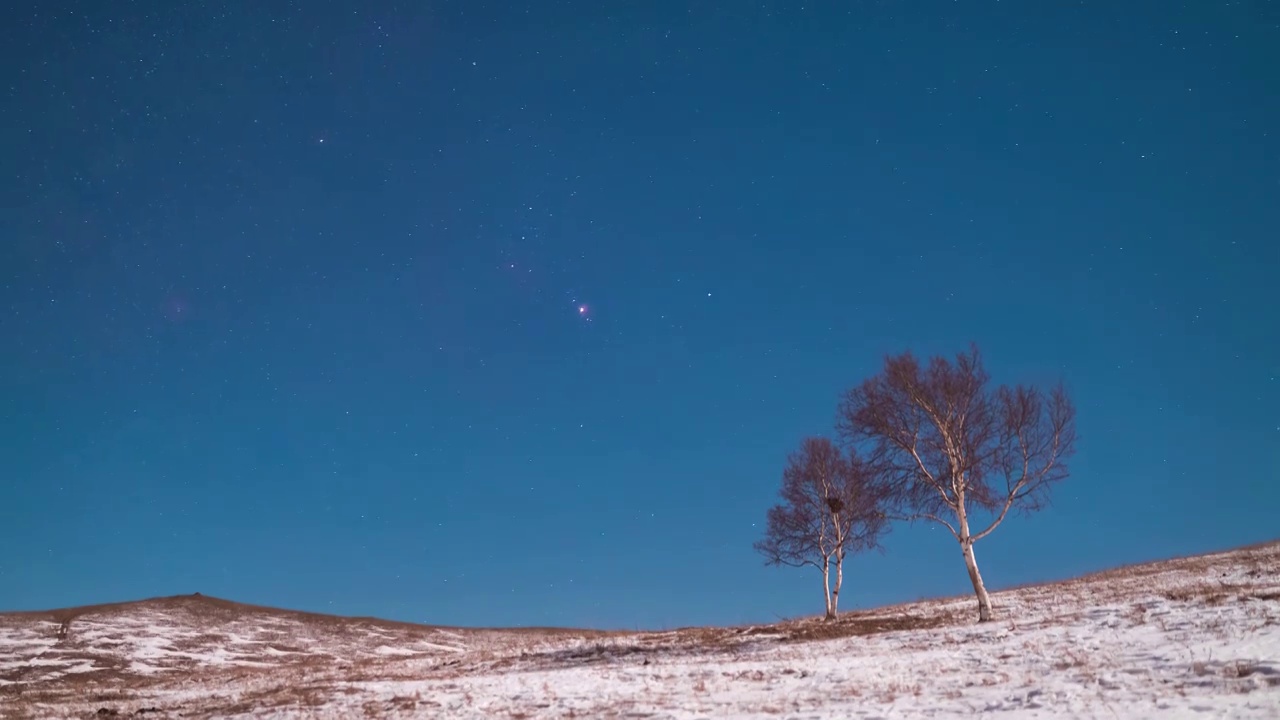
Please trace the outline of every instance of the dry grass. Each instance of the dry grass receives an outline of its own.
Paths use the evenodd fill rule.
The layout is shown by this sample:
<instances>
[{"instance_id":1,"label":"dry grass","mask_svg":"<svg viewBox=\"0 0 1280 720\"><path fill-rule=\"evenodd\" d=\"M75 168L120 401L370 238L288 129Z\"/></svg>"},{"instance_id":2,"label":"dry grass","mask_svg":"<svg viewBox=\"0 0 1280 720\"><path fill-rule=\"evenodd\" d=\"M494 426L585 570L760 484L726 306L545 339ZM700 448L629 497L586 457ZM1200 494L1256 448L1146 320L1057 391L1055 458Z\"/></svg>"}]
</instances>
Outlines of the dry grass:
<instances>
[{"instance_id":1,"label":"dry grass","mask_svg":"<svg viewBox=\"0 0 1280 720\"><path fill-rule=\"evenodd\" d=\"M961 620L952 613L941 613L930 616L911 614L884 616L872 611L847 614L833 621L807 621L781 626L788 641L801 642L878 634L882 633L924 630L959 624Z\"/></svg>"}]
</instances>

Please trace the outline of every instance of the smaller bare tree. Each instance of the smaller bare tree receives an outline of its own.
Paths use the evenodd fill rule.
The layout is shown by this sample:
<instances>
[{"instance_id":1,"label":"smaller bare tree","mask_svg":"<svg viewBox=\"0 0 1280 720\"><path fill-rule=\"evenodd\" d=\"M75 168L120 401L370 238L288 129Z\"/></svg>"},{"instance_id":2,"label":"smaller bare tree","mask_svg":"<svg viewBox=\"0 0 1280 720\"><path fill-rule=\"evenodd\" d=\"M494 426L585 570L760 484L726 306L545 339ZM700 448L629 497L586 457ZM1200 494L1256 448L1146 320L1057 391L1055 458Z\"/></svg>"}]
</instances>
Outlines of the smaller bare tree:
<instances>
[{"instance_id":1,"label":"smaller bare tree","mask_svg":"<svg viewBox=\"0 0 1280 720\"><path fill-rule=\"evenodd\" d=\"M853 452L847 456L827 438L807 438L803 442L800 449L789 456L780 491L781 503L768 510L765 538L754 546L765 557L767 564L798 567L811 566L818 568L822 573L827 620L837 617L839 596L843 583L843 562L848 553L878 547L878 538L886 526L866 465ZM833 564L835 572L834 588L830 577Z\"/></svg>"},{"instance_id":2,"label":"smaller bare tree","mask_svg":"<svg viewBox=\"0 0 1280 720\"><path fill-rule=\"evenodd\" d=\"M1052 486L1069 475L1065 459L1073 452L1075 439L1074 408L1061 384L1047 392L1029 386L991 386L976 347L952 361L937 356L925 367L910 353L886 359L883 371L847 393L840 410L839 432L848 443L869 445L868 462L876 468L877 483L884 485L882 496L893 517L933 521L947 528L959 544L978 601L980 621L992 620L991 603L974 555L973 544L991 534L1012 511L1034 512L1047 502ZM988 514L985 526L975 525L980 510Z\"/></svg>"}]
</instances>

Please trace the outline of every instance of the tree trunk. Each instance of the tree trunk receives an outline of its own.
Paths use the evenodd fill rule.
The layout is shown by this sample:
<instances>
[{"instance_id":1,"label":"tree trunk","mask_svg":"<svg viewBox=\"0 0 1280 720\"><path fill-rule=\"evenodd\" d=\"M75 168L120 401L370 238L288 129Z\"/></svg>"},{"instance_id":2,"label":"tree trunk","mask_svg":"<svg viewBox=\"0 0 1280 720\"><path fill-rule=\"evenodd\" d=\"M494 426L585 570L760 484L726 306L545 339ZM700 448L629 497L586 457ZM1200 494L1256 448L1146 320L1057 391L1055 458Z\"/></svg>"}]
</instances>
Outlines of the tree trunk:
<instances>
[{"instance_id":1,"label":"tree trunk","mask_svg":"<svg viewBox=\"0 0 1280 720\"><path fill-rule=\"evenodd\" d=\"M825 614L825 619L834 619L835 608L833 604L830 583L830 577L829 560L823 563L822 570L824 589L824 597L826 609Z\"/></svg>"},{"instance_id":2,"label":"tree trunk","mask_svg":"<svg viewBox=\"0 0 1280 720\"><path fill-rule=\"evenodd\" d=\"M843 579L843 558L839 555L836 556L836 580L834 590L831 595L830 608L829 616L833 619L837 617L838 613L838 609L839 595L842 587Z\"/></svg>"},{"instance_id":3,"label":"tree trunk","mask_svg":"<svg viewBox=\"0 0 1280 720\"><path fill-rule=\"evenodd\" d=\"M959 539L966 567L978 601L979 617L979 622L988 622L993 619L991 603L977 564L973 549L973 544L964 504L963 495L960 495L960 508L957 514L960 533Z\"/></svg>"},{"instance_id":4,"label":"tree trunk","mask_svg":"<svg viewBox=\"0 0 1280 720\"><path fill-rule=\"evenodd\" d=\"M972 584L978 599L979 617L979 622L987 622L993 620L991 602L977 564L973 549L973 542L967 538L961 542L966 566Z\"/></svg>"}]
</instances>

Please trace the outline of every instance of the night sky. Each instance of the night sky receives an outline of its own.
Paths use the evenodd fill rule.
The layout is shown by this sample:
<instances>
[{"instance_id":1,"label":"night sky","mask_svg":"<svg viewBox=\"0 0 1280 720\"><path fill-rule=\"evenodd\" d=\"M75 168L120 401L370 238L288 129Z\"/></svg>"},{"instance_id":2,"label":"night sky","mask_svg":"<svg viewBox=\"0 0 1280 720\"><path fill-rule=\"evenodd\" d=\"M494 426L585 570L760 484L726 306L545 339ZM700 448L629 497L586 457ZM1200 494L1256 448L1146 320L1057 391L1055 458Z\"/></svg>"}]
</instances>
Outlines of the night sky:
<instances>
[{"instance_id":1,"label":"night sky","mask_svg":"<svg viewBox=\"0 0 1280 720\"><path fill-rule=\"evenodd\" d=\"M1049 510L1008 522L976 550L993 588L1280 537L1280 317L1273 287L1280 264L1280 12L1272 2L860 2L138 2L24 2L0 26L0 609L31 609L196 592L254 603L447 624L645 627L760 621L822 610L818 572L768 568L754 551L787 454L805 435L831 433L838 398L893 353L952 354L978 342L997 381L1068 384L1079 409L1079 451ZM971 591L958 548L944 529L896 526L884 552L851 561L842 609Z\"/></svg>"}]
</instances>

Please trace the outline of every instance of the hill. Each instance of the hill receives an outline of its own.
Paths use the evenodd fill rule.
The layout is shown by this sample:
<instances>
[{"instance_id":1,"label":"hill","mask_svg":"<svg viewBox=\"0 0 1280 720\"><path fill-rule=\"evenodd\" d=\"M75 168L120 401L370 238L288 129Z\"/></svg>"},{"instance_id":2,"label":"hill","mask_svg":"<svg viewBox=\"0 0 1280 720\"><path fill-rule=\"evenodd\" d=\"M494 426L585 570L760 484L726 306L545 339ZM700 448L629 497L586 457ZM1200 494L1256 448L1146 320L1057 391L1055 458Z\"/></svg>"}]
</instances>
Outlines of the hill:
<instances>
[{"instance_id":1,"label":"hill","mask_svg":"<svg viewBox=\"0 0 1280 720\"><path fill-rule=\"evenodd\" d=\"M995 592L998 621L983 625L973 624L974 602L970 597L939 599L851 613L832 623L803 619L770 625L635 633L548 629L461 629L322 615L240 604L199 594L50 611L0 614L0 718L129 717L293 717L304 718L395 717L510 718L561 717L967 717L977 713L997 717L1280 717L1280 542L1225 552L1122 568L1062 582Z\"/></svg>"}]
</instances>

